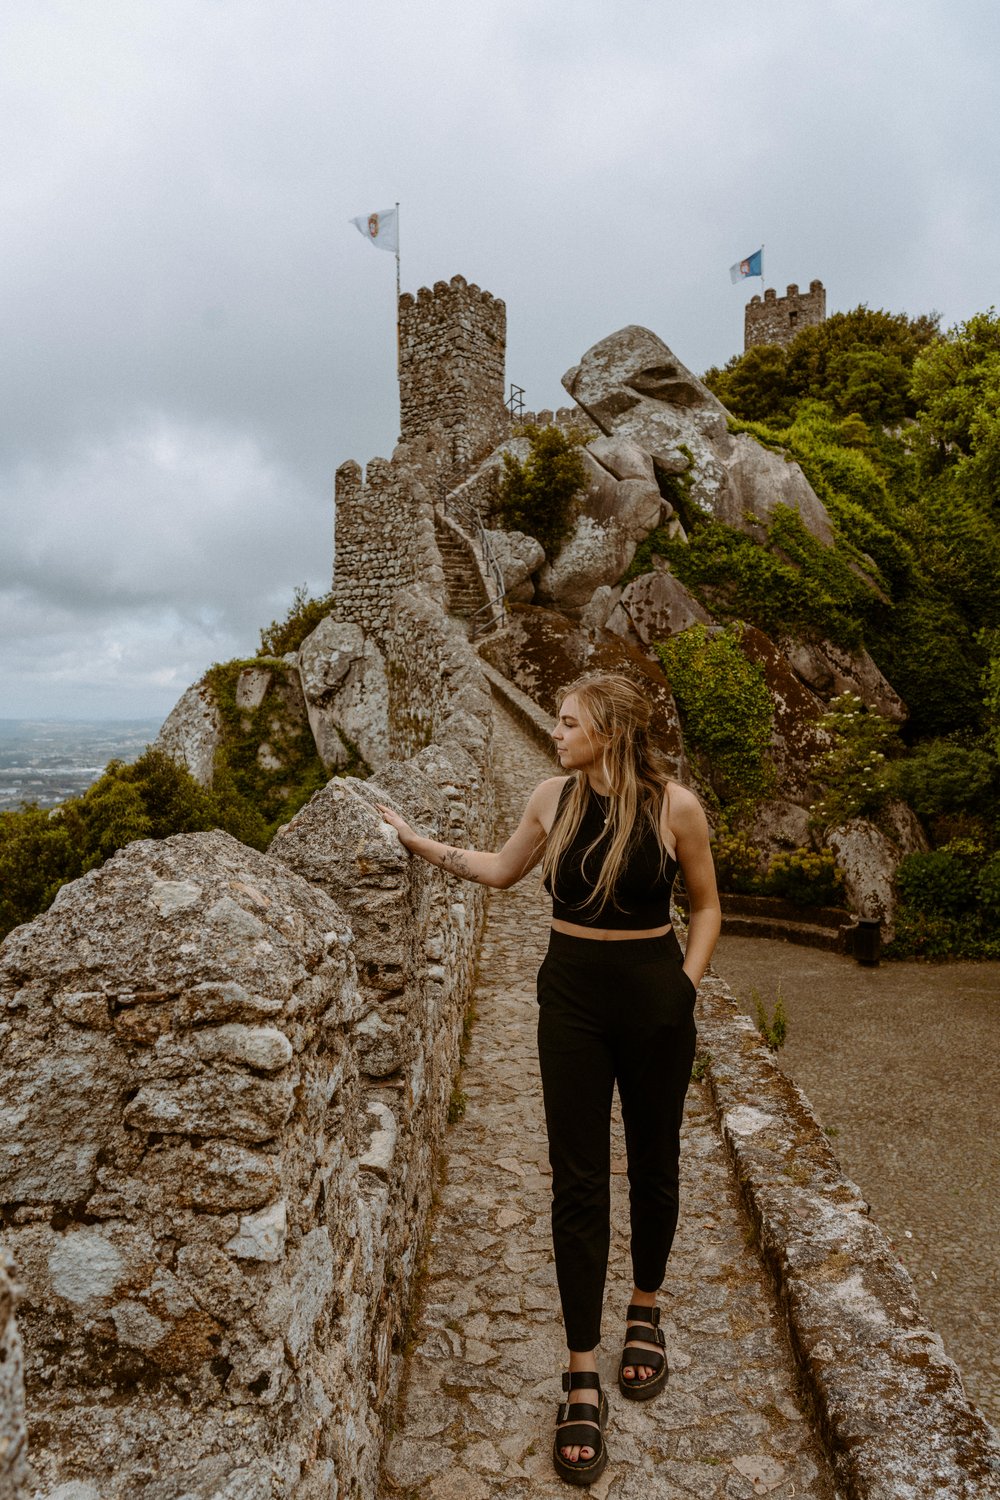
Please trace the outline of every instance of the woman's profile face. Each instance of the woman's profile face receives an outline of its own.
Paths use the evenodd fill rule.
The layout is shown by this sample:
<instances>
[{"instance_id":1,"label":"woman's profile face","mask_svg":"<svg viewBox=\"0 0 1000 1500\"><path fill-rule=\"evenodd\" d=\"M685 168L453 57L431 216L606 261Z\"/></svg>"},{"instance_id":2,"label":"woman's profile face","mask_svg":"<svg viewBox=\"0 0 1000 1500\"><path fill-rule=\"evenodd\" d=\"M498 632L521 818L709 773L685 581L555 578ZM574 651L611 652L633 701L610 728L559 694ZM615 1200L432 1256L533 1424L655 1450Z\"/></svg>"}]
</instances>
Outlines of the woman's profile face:
<instances>
[{"instance_id":1,"label":"woman's profile face","mask_svg":"<svg viewBox=\"0 0 1000 1500\"><path fill-rule=\"evenodd\" d=\"M556 746L561 768L565 771L585 771L598 768L603 748L603 742L585 708L579 703L575 694L569 694L561 705L558 718L552 736Z\"/></svg>"}]
</instances>

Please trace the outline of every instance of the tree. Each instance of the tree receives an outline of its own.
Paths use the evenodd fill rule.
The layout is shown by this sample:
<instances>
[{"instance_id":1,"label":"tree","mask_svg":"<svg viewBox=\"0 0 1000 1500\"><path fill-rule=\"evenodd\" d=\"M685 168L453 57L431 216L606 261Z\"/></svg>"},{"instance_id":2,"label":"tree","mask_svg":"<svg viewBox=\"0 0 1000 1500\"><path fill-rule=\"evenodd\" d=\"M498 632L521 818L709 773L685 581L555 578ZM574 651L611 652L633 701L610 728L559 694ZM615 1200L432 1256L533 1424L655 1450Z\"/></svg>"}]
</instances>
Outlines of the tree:
<instances>
[{"instance_id":1,"label":"tree","mask_svg":"<svg viewBox=\"0 0 1000 1500\"><path fill-rule=\"evenodd\" d=\"M918 421L932 472L956 465L995 442L995 404L1000 386L1000 320L994 308L950 329L945 338L928 347L914 365L912 380L912 398L918 411Z\"/></svg>"},{"instance_id":2,"label":"tree","mask_svg":"<svg viewBox=\"0 0 1000 1500\"><path fill-rule=\"evenodd\" d=\"M793 419L804 401L823 402L839 419L857 415L872 427L891 426L915 415L916 407L909 385L915 360L939 339L937 314L914 318L860 306L848 312L834 314L819 325L804 328L786 348L758 345L729 361L724 370L708 370L704 380L733 414L742 420L784 424Z\"/></svg>"},{"instance_id":3,"label":"tree","mask_svg":"<svg viewBox=\"0 0 1000 1500\"><path fill-rule=\"evenodd\" d=\"M586 438L555 426L540 427L530 424L521 429L529 444L529 454L523 464L510 452L503 453L504 473L499 484L493 514L503 530L523 532L535 538L543 547L550 562L572 529L575 498L586 482L586 470L580 450Z\"/></svg>"},{"instance_id":4,"label":"tree","mask_svg":"<svg viewBox=\"0 0 1000 1500\"><path fill-rule=\"evenodd\" d=\"M295 587L292 603L283 621L272 621L270 625L260 631L260 646L256 655L279 658L289 652L297 651L305 639L331 611L333 600L332 593L315 599L309 595L307 585L303 584Z\"/></svg>"}]
</instances>

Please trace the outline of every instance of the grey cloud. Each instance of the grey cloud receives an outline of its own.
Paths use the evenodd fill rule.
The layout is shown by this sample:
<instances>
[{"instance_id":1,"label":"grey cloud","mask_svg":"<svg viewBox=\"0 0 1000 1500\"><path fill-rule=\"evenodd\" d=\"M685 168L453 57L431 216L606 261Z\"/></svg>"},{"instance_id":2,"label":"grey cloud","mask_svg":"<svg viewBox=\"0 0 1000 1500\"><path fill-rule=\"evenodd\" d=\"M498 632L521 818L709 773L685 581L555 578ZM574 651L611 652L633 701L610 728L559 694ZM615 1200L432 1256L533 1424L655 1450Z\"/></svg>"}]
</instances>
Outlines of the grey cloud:
<instances>
[{"instance_id":1,"label":"grey cloud","mask_svg":"<svg viewBox=\"0 0 1000 1500\"><path fill-rule=\"evenodd\" d=\"M501 0L275 6L263 0L177 0L169 6L59 7L14 0L0 19L0 129L10 142L0 181L6 240L1 295L7 357L0 372L0 591L8 594L0 704L16 692L29 714L56 713L83 681L126 716L139 696L163 710L209 659L255 647L257 627L282 611L296 582L328 586L332 476L340 461L391 452L397 430L392 258L367 247L346 220L401 199L404 288L461 273L508 300L510 373L537 407L561 402L560 375L588 345L627 321L652 325L694 369L724 360L741 346L744 289L729 286L727 265L765 241L768 284L824 279L833 309L866 302L958 320L992 302L1000 225L993 178L1000 126L989 107L1000 20L993 4L840 0L812 8L784 0L695 6L639 0ZM17 634L23 601L34 601L31 632Z\"/></svg>"}]
</instances>

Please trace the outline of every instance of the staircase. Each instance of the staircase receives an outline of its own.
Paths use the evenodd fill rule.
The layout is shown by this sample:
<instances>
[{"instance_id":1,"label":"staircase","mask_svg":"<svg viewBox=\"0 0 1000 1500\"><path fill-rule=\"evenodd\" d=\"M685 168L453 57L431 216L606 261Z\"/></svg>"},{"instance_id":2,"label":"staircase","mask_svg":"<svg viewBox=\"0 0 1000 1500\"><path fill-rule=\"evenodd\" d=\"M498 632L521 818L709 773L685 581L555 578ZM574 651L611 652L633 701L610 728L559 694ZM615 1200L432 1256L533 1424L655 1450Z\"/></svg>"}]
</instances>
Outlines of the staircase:
<instances>
[{"instance_id":1,"label":"staircase","mask_svg":"<svg viewBox=\"0 0 1000 1500\"><path fill-rule=\"evenodd\" d=\"M448 524L439 517L435 516L436 539L445 574L448 612L456 618L468 619L489 602L478 568L468 547Z\"/></svg>"}]
</instances>

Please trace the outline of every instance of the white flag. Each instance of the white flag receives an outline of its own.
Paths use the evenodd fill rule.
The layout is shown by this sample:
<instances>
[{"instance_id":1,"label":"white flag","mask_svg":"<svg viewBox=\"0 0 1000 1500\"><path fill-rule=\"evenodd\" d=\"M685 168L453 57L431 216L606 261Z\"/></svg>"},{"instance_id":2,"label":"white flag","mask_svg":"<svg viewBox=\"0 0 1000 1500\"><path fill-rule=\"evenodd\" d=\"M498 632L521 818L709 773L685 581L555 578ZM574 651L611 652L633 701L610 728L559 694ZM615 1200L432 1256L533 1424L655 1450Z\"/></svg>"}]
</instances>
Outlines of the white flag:
<instances>
[{"instance_id":1,"label":"white flag","mask_svg":"<svg viewBox=\"0 0 1000 1500\"><path fill-rule=\"evenodd\" d=\"M351 221L371 244L394 253L398 253L399 244L398 227L398 211L395 207L387 210L374 212L367 215L354 218Z\"/></svg>"}]
</instances>

